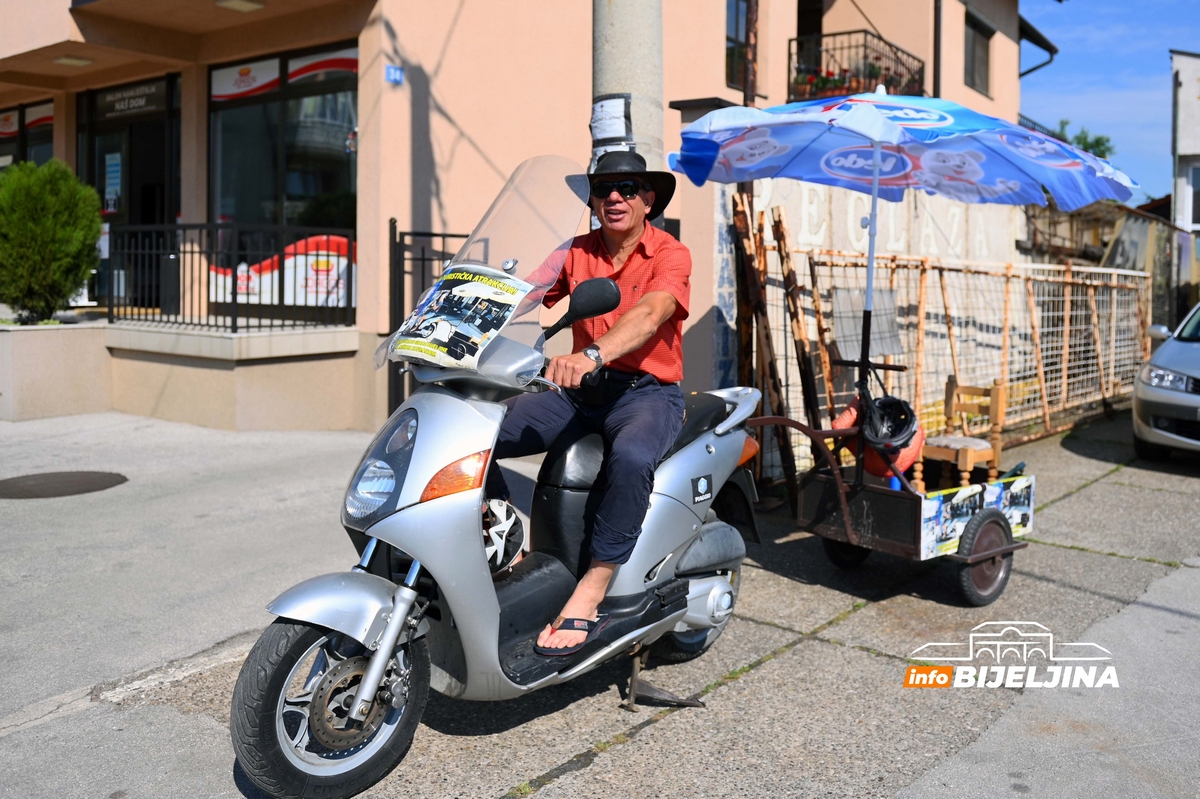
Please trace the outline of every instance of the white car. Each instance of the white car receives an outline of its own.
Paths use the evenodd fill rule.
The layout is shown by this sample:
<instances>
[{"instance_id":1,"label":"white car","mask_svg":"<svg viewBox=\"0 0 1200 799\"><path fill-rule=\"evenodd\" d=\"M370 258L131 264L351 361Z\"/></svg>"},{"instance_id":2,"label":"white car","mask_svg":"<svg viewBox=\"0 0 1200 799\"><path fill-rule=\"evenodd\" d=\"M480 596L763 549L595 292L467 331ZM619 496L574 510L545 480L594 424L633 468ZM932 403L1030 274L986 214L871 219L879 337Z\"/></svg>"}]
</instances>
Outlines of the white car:
<instances>
[{"instance_id":1,"label":"white car","mask_svg":"<svg viewBox=\"0 0 1200 799\"><path fill-rule=\"evenodd\" d=\"M1148 330L1149 337L1163 342L1147 363L1140 370L1135 381L1133 407L1134 446L1138 457L1149 460L1166 458L1172 450L1200 452L1200 304L1197 304L1173 333L1163 325L1152 325Z\"/></svg>"}]
</instances>

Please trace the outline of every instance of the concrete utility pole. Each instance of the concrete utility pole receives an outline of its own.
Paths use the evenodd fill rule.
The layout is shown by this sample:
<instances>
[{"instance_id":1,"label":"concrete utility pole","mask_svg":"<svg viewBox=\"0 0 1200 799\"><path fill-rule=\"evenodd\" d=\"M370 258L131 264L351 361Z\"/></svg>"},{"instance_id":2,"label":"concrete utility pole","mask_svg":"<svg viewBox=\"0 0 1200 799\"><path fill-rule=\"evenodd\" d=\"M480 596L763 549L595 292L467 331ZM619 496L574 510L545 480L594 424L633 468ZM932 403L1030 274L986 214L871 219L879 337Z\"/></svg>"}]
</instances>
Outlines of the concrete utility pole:
<instances>
[{"instance_id":1,"label":"concrete utility pole","mask_svg":"<svg viewBox=\"0 0 1200 799\"><path fill-rule=\"evenodd\" d=\"M643 156L650 170L664 170L663 135L662 0L593 0L593 65L592 158L589 170L599 155L609 150L631 149Z\"/></svg>"}]
</instances>

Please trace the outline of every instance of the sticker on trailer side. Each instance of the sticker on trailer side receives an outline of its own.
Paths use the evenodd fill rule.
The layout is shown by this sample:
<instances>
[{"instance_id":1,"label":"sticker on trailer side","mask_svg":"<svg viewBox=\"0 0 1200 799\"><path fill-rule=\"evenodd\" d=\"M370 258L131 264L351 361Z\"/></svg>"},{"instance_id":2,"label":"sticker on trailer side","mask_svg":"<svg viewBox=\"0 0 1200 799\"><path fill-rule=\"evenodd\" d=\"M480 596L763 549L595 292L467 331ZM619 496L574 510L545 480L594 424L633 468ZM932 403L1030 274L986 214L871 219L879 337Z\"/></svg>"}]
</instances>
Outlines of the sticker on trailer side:
<instances>
[{"instance_id":1,"label":"sticker on trailer side","mask_svg":"<svg viewBox=\"0 0 1200 799\"><path fill-rule=\"evenodd\" d=\"M992 483L979 484L927 493L922 504L920 560L957 553L960 539L967 523L975 514L986 508L995 508L1005 515L1009 522L1014 538L1028 535L1033 529L1034 490L1035 478L1031 475L1023 475Z\"/></svg>"}]
</instances>

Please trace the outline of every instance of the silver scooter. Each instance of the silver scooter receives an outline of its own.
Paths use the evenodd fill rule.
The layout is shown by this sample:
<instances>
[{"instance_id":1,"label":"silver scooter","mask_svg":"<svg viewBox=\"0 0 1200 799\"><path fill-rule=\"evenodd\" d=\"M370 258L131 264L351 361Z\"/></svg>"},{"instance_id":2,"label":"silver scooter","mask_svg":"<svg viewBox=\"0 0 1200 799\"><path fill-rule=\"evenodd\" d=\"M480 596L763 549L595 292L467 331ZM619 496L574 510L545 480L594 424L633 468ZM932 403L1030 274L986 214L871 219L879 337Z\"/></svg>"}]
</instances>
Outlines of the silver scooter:
<instances>
[{"instance_id":1,"label":"silver scooter","mask_svg":"<svg viewBox=\"0 0 1200 799\"><path fill-rule=\"evenodd\" d=\"M587 566L591 524L602 490L603 441L599 435L565 432L544 457L530 509L528 553L497 572L489 554L505 547L485 530L484 478L506 407L502 401L523 391L563 390L543 378L543 341L572 324L616 309L620 290L607 278L574 285L567 313L547 330L538 321L541 298L559 276L565 254L588 206L585 170L564 157L538 157L518 168L464 246L402 327L381 346L375 362L404 361L419 386L374 437L347 488L341 519L361 558L350 571L316 577L292 587L267 606L276 617L249 654L234 689L230 732L244 772L269 796L351 797L378 781L400 762L411 743L431 688L451 697L495 702L570 680L616 657L634 654L628 703L644 698L694 705L655 688L637 676L651 650L666 661L689 660L709 649L728 623L737 600L745 538L758 541L752 506L758 497L745 464L758 449L743 427L761 398L754 388L733 388L689 395L683 430L658 468L641 535L628 562L618 566L601 609L611 621L586 647L574 655L546 657L533 651L535 638L563 607ZM419 334L434 320L455 325L454 343L444 347Z\"/></svg>"}]
</instances>

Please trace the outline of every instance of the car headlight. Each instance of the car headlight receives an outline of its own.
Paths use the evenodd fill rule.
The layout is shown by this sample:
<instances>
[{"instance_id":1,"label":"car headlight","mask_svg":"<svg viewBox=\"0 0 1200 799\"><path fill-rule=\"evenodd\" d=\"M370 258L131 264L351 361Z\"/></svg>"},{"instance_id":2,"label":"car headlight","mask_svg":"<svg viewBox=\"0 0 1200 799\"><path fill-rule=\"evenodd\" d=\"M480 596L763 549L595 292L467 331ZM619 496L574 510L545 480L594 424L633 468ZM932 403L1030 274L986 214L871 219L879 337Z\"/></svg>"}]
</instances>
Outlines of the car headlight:
<instances>
[{"instance_id":1,"label":"car headlight","mask_svg":"<svg viewBox=\"0 0 1200 799\"><path fill-rule=\"evenodd\" d=\"M379 432L369 446L346 490L342 515L343 526L362 532L384 514L395 510L395 499L398 487L402 486L410 463L418 427L417 413L412 407L393 415Z\"/></svg>"},{"instance_id":2,"label":"car headlight","mask_svg":"<svg viewBox=\"0 0 1200 799\"><path fill-rule=\"evenodd\" d=\"M1152 387L1183 391L1187 391L1188 377L1182 374L1147 363L1142 369L1139 377L1144 384Z\"/></svg>"}]
</instances>

